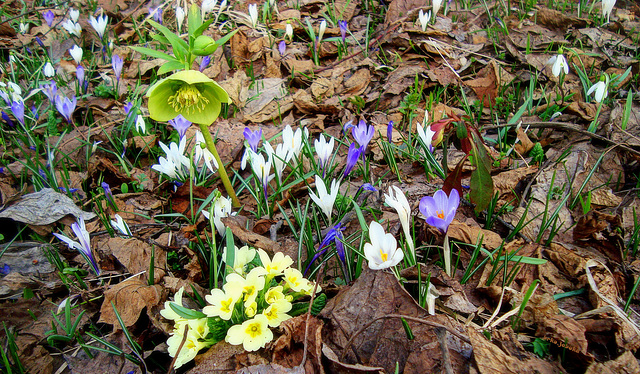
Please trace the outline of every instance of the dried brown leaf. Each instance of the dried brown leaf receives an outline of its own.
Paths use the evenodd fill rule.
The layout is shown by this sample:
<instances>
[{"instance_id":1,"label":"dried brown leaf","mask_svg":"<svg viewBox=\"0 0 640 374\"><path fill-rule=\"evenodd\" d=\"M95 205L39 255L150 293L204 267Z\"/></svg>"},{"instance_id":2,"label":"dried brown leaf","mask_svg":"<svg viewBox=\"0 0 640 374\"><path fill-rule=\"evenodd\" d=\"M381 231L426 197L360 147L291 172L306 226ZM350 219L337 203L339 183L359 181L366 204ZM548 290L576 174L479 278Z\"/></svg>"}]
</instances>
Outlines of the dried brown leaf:
<instances>
[{"instance_id":1,"label":"dried brown leaf","mask_svg":"<svg viewBox=\"0 0 640 374\"><path fill-rule=\"evenodd\" d=\"M158 285L149 286L145 281L138 277L136 277L110 287L104 294L104 301L101 306L99 323L102 322L113 325L116 330L121 329L112 304L112 302L120 315L125 326L129 327L136 323L141 313L145 308L148 310L157 305L164 299L163 295L164 289L162 286Z\"/></svg>"}]
</instances>

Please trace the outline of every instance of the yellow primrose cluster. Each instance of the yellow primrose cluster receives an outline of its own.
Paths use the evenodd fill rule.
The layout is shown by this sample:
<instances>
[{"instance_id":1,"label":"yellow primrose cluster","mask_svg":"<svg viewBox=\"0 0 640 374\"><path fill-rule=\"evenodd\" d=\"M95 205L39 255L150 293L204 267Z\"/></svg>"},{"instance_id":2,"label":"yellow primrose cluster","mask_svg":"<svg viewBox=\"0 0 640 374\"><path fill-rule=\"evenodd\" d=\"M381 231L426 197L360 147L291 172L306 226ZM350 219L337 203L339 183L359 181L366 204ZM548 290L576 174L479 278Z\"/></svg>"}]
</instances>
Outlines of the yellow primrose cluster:
<instances>
[{"instance_id":1,"label":"yellow primrose cluster","mask_svg":"<svg viewBox=\"0 0 640 374\"><path fill-rule=\"evenodd\" d=\"M292 310L293 302L302 296L309 295L314 291L315 284L304 278L301 272L291 266L294 260L281 253L276 253L272 259L263 249L254 249L246 246L239 249L235 248L233 265L227 265L229 272L221 289L214 289L205 298L208 304L201 313L184 308L182 304L182 288L176 293L174 303L167 301L160 315L174 321L174 330L167 342L169 346L169 354L173 357L177 357L175 365L176 368L193 359L198 352L224 338L229 344L242 345L245 350L254 351L264 347L273 339L272 327L278 327L280 323L292 317L287 313ZM185 343L179 351L177 350L184 339ZM258 254L261 265L256 260L256 253ZM222 259L227 259L225 250ZM316 292L320 292L320 287L316 287Z\"/></svg>"}]
</instances>

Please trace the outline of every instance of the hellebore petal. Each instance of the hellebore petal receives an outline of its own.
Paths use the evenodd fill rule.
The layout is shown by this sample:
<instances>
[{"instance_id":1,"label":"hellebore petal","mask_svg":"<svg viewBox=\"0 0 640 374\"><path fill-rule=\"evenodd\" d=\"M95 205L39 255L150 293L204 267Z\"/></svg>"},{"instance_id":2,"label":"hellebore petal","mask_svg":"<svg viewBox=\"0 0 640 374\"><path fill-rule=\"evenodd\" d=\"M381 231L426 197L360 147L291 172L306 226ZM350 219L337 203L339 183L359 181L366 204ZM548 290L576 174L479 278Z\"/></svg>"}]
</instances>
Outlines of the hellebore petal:
<instances>
[{"instance_id":1,"label":"hellebore petal","mask_svg":"<svg viewBox=\"0 0 640 374\"><path fill-rule=\"evenodd\" d=\"M194 123L209 125L217 119L221 109L221 102L230 103L229 97L225 90L214 81L202 73L196 70L189 70L177 72L160 81L150 88L148 93L150 117L157 121L166 122L182 114L184 118Z\"/></svg>"}]
</instances>

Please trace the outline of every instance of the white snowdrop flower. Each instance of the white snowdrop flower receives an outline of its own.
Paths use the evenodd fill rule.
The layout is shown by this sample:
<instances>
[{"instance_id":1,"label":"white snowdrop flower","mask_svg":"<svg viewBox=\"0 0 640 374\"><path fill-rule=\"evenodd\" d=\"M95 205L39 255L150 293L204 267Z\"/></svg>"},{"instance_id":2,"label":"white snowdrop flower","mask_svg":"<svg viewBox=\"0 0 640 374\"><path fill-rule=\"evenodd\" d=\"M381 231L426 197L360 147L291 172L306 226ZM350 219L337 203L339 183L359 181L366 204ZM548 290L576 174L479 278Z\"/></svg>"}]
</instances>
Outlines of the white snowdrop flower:
<instances>
[{"instance_id":1,"label":"white snowdrop flower","mask_svg":"<svg viewBox=\"0 0 640 374\"><path fill-rule=\"evenodd\" d=\"M71 56L77 64L80 64L82 59L83 53L83 52L82 48L81 48L76 45L74 45L70 50L69 48L69 52Z\"/></svg>"},{"instance_id":2,"label":"white snowdrop flower","mask_svg":"<svg viewBox=\"0 0 640 374\"><path fill-rule=\"evenodd\" d=\"M50 78L54 76L55 74L55 70L51 63L52 62L48 62L44 65L43 70L43 75L44 73L45 77Z\"/></svg>"},{"instance_id":3,"label":"white snowdrop flower","mask_svg":"<svg viewBox=\"0 0 640 374\"><path fill-rule=\"evenodd\" d=\"M563 72L564 70L565 75L569 73L569 67L566 59L563 54L559 54L554 56L553 56L549 59L547 63L548 65L552 65L552 73L555 77L559 77L562 70Z\"/></svg>"},{"instance_id":4,"label":"white snowdrop flower","mask_svg":"<svg viewBox=\"0 0 640 374\"><path fill-rule=\"evenodd\" d=\"M216 159L206 146L206 143L203 134L199 130L196 132L195 153L194 158L197 165L201 159L204 159L204 162L207 168L213 173L218 169L218 165Z\"/></svg>"},{"instance_id":5,"label":"white snowdrop flower","mask_svg":"<svg viewBox=\"0 0 640 374\"><path fill-rule=\"evenodd\" d=\"M22 23L22 21L19 25L20 33L22 34L26 34L29 30L29 24L27 23Z\"/></svg>"},{"instance_id":6,"label":"white snowdrop flower","mask_svg":"<svg viewBox=\"0 0 640 374\"><path fill-rule=\"evenodd\" d=\"M434 148L432 144L433 138L435 134L435 132L431 130L431 126L426 126L426 131L423 127L419 122L417 125L417 130L419 137L425 145L430 153L433 153Z\"/></svg>"},{"instance_id":7,"label":"white snowdrop flower","mask_svg":"<svg viewBox=\"0 0 640 374\"><path fill-rule=\"evenodd\" d=\"M442 5L443 0L433 0L432 5L432 9L434 18L436 17L438 12Z\"/></svg>"},{"instance_id":8,"label":"white snowdrop flower","mask_svg":"<svg viewBox=\"0 0 640 374\"><path fill-rule=\"evenodd\" d=\"M596 83L588 90L587 95L591 95L593 92L595 100L599 103L603 101L602 100L608 96L607 83L607 82L601 80Z\"/></svg>"},{"instance_id":9,"label":"white snowdrop flower","mask_svg":"<svg viewBox=\"0 0 640 374\"><path fill-rule=\"evenodd\" d=\"M224 236L226 230L226 226L222 223L221 219L227 217L236 215L236 213L232 211L232 202L230 198L226 198L222 196L218 196L220 197L216 198L213 207L213 221L216 228L220 236ZM203 210L202 212L206 219L210 219L210 214L207 210ZM227 258L223 256L223 259Z\"/></svg>"}]
</instances>

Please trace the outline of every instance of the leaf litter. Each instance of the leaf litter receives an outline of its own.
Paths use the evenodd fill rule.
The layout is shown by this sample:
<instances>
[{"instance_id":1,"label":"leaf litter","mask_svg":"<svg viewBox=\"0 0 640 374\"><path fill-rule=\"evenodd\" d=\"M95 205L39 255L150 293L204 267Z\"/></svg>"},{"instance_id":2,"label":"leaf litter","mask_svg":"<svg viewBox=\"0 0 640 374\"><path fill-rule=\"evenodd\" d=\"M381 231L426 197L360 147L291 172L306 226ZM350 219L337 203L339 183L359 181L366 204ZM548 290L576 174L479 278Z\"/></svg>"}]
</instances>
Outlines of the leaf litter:
<instances>
[{"instance_id":1,"label":"leaf litter","mask_svg":"<svg viewBox=\"0 0 640 374\"><path fill-rule=\"evenodd\" d=\"M382 8L384 16L371 13L364 2L336 1L331 5L311 0L294 3L278 2L279 13L269 27L284 31L287 20L309 17L315 21L336 9L359 41L370 37L371 48L339 58L337 41L322 43L318 50L322 64L316 67L303 25L293 22L297 38L282 56L265 34L246 26L212 56L213 64L204 71L228 91L238 112L212 126L223 161L238 166L242 154L244 125L263 127L266 140L277 136L284 124L305 125L313 133L324 132L339 136L344 123L363 115L373 122L376 134L371 171L385 192L396 180L380 147L389 118L405 124L394 132L393 143L399 143L423 121L424 96L407 112L407 95L418 90L440 95L428 112L433 122L450 115L470 114L463 101L477 105L474 120L488 129L482 135L498 144L487 150L497 162L490 170L502 215L492 227L485 227L486 214L476 215L470 205L459 209L449 231L459 263L452 277L444 273L433 250L422 254L422 268L412 267L401 271L405 287L390 273L366 269L351 284L335 286L337 272L327 272L322 286L331 298L318 317L304 315L288 320L278 330L276 339L262 352L248 352L222 341L196 357L191 373L219 370L230 372L404 372L557 373L561 372L616 373L640 371L634 355L640 345L638 303L624 304L634 294L640 270L631 247L639 241L637 232L639 137L637 91L638 6L627 1L617 5L615 21L600 27L597 16L589 18L540 4L526 16L491 17L499 3L465 9L456 4L424 31L417 20L419 10L434 10L426 1L394 0ZM132 169L123 166L112 143L84 163L92 141L108 142L124 122L119 100L87 97L75 112L86 119L71 132L51 141L59 146L56 151L74 165L72 170L54 170L53 175L81 192L73 197L51 188L37 188L28 181L38 172L30 163L35 155L2 147L15 161L1 177L2 205L0 217L14 228L26 226L44 236L83 217L94 239L92 249L105 273L100 283L93 279L85 290L61 281L48 259L49 245L22 243L2 245L0 292L5 325L0 337L14 340L27 372L144 372L122 356L91 350L91 358L79 345L47 344L53 322L51 310L71 295L78 298L81 331L102 323L113 327L106 340L126 353L135 352L122 329L128 330L143 347L142 357L167 361L166 346L145 341L164 341L171 328L157 315L165 301L183 285L193 298L211 288L201 274L208 261L188 245L211 234L207 221L199 219L189 228L176 221L160 225L155 216L173 211L194 218L186 186L173 192L149 169L157 138L137 136L128 147L146 150L143 163ZM274 253L285 252L298 261L299 243L287 228L292 211L284 205L276 219L249 220L243 215L222 220L239 242ZM559 100L528 107L517 128L501 128L526 102L515 98L534 78L544 85L530 92L537 101L558 83L547 62L562 45L572 66ZM58 29L42 25L23 35L3 21L0 26L3 42L16 48L34 44L38 35L54 60L61 59L75 42ZM104 179L114 189L113 204L133 229L131 238L112 237L87 207ZM597 70L621 76L632 70L615 88L624 91L600 112L596 103L590 102L577 67L592 69L587 79L598 81ZM117 24L122 42L140 43L132 18L147 17L141 4L125 1L97 3ZM426 176L407 156L400 160L402 187L412 202L434 192L444 181ZM121 46L118 51L128 62L116 97L120 100L141 77L145 86L162 61L145 59ZM471 185L476 164L450 150L449 171L458 173L459 185ZM438 294L436 315L431 315L415 301L427 273ZM415 229L418 241L439 251L443 235L417 220ZM383 207L381 193L368 200L399 233L401 227L393 211ZM67 263L65 278L83 266L80 255L61 249ZM91 89L108 80L109 64L99 64ZM57 72L70 80L77 70L73 63L62 60ZM584 128L599 117L599 138L585 134ZM498 39L486 31L496 24L509 30ZM537 143L544 144L543 162L531 158ZM247 213L255 209L255 199L241 195ZM339 38L340 31L337 25L326 28L326 36ZM102 211L116 213L107 200L96 203ZM509 138L519 140L508 152L500 143ZM195 194L204 200L214 188L195 189ZM461 280L465 269L477 270L464 284ZM525 223L517 236L508 235L521 223ZM27 19L40 25L40 19L26 12ZM367 29L373 15L379 19L374 28ZM2 232L9 240L17 234L9 229ZM548 120L554 111L562 112L555 122ZM475 245L481 248L479 258L472 257ZM299 199L303 186L288 199ZM151 261L156 269L152 278L148 273ZM99 44L94 35L84 43ZM517 103L510 108L504 100L510 98ZM348 224L348 234L360 229ZM459 86L467 97L457 97ZM132 194L125 185L139 188ZM166 258L170 252L180 260Z\"/></svg>"}]
</instances>

